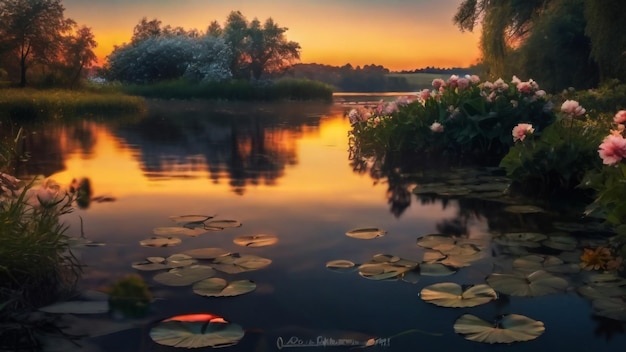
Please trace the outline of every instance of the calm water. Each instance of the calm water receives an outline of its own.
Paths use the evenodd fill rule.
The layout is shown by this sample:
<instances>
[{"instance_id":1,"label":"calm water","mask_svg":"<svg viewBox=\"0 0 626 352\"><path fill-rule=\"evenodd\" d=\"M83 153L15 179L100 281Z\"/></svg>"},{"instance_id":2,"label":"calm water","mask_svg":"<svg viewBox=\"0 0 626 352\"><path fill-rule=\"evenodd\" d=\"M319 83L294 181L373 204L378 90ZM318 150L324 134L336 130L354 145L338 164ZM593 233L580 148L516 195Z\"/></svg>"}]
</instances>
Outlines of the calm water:
<instances>
[{"instance_id":1,"label":"calm water","mask_svg":"<svg viewBox=\"0 0 626 352\"><path fill-rule=\"evenodd\" d=\"M36 131L28 141L34 159L23 172L44 174L65 185L73 179L88 178L95 196L108 196L115 201L93 203L67 216L71 236L80 234L80 215L87 239L107 243L102 247L81 249L76 253L85 267L80 288L95 290L106 287L128 274L139 273L147 280L156 299L148 316L138 320L111 319L106 316L86 317L93 325L102 320L120 324L137 323L136 328L83 342L84 351L175 351L153 343L146 333L154 322L174 315L205 312L217 314L246 328L246 335L238 345L223 350L238 351L276 351L278 339L351 338L363 342L371 338L389 338L386 345L367 349L382 351L624 351L626 343L622 324L592 315L591 304L572 289L564 293L538 297L506 297L475 308L441 308L420 300L419 293L424 286L447 280L463 284L483 283L486 275L504 268L506 259L498 245L489 245L484 258L448 277L421 277L418 282L364 280L357 272L339 273L325 269L329 260L344 259L363 264L376 254L385 253L421 262L423 250L415 244L418 237L435 233L466 233L470 238L490 240L492 233L506 231L538 231L560 217L560 209L546 215L504 213L500 204L477 200L421 198L409 192L416 182L410 175L427 175L432 162L413 158L409 163L351 160L347 137L350 126L343 112L351 106L297 103L265 105L241 104L193 104L159 102L147 118L113 122L83 121L68 125L50 125ZM258 284L256 291L239 297L209 298L195 295L189 287L166 287L151 280L157 272L138 272L130 266L134 262L202 247L219 247L228 251L256 255L273 260L267 268L239 274L217 274L226 279L250 279ZM453 332L454 321L465 312L490 320L499 314L518 313L545 322L546 332L534 341L503 345L489 345L468 341ZM193 237L181 237L182 243L175 247L151 248L139 246L139 241L150 238L154 227L172 226L169 215L218 214L218 218L240 220L243 226ZM279 237L277 245L258 248L237 247L232 241L236 236L269 233ZM374 226L387 230L386 236L368 241L345 236L351 228ZM296 351L349 350L345 347L300 347ZM567 275L572 287L581 284L581 274ZM396 337L392 336L413 329L419 330Z\"/></svg>"}]
</instances>

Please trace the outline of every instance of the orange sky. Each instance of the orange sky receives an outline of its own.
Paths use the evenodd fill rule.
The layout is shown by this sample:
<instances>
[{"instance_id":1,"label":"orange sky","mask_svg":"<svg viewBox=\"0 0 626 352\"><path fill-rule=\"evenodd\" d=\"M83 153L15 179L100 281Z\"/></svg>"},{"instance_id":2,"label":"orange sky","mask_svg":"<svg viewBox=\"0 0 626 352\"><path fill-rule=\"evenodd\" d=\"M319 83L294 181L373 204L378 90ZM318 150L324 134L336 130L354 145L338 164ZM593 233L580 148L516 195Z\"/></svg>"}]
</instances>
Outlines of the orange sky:
<instances>
[{"instance_id":1,"label":"orange sky","mask_svg":"<svg viewBox=\"0 0 626 352\"><path fill-rule=\"evenodd\" d=\"M287 39L298 42L301 46L301 63L319 63L339 66L350 62L353 66L371 64L382 65L392 70L412 69L428 66L448 67L453 66L467 66L476 62L479 55L479 33L461 33L451 20L461 0L230 0L64 0L65 15L86 26L91 27L99 44L96 53L101 59L107 56L114 46L129 41L134 27L143 17L160 19L163 25L180 26L187 29L196 28L203 31L213 19L223 24L230 11L239 10L251 21L255 16L261 20L271 17L280 25L290 28L286 33Z\"/></svg>"}]
</instances>

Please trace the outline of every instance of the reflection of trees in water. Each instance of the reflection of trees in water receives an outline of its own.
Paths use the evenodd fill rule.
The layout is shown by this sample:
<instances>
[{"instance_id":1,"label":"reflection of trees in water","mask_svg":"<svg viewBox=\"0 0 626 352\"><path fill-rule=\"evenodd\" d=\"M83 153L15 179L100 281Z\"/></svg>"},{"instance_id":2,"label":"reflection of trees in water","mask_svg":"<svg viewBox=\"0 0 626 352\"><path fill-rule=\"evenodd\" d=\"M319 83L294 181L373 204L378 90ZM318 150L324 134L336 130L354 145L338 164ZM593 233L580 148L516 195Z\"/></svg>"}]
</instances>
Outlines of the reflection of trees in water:
<instances>
[{"instance_id":1,"label":"reflection of trees in water","mask_svg":"<svg viewBox=\"0 0 626 352\"><path fill-rule=\"evenodd\" d=\"M102 127L90 120L84 120L68 123L52 123L27 125L23 127L23 137L19 143L22 151L30 156L32 160L17 160L15 173L20 176L29 175L41 175L48 176L65 169L64 161L69 153L80 153L83 158L88 158L92 156L96 142L97 129Z\"/></svg>"},{"instance_id":2,"label":"reflection of trees in water","mask_svg":"<svg viewBox=\"0 0 626 352\"><path fill-rule=\"evenodd\" d=\"M118 134L124 138L128 144L136 146L139 150L144 173L150 178L200 177L198 171L207 172L215 184L226 178L235 193L243 194L247 185L274 185L277 179L283 176L287 165L294 165L298 163L296 143L306 129L318 129L321 116L329 112L329 105L310 104L234 104L184 103L180 106L163 105L159 103L151 107L151 113L137 124L119 129Z\"/></svg>"}]
</instances>

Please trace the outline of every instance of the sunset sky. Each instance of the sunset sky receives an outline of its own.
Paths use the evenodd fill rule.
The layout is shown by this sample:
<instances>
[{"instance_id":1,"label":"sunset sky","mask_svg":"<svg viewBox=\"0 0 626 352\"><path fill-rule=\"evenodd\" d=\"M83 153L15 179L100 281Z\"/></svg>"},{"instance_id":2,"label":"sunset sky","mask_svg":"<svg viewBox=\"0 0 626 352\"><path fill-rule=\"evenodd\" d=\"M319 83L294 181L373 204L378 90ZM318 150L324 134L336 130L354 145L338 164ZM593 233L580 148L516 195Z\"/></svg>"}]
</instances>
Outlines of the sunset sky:
<instances>
[{"instance_id":1,"label":"sunset sky","mask_svg":"<svg viewBox=\"0 0 626 352\"><path fill-rule=\"evenodd\" d=\"M240 11L249 21L256 17L262 21L270 17L281 26L287 27L286 38L301 44L301 62L340 66L350 62L353 66L371 64L382 65L392 70L413 69L428 66L448 67L455 66L467 66L476 62L479 56L479 30L472 33L461 33L452 21L454 14L462 0L63 0L66 17L72 18L80 25L91 27L99 44L95 51L100 59L100 64L115 46L129 41L134 27L143 18L160 20L163 25L180 26L186 29L196 28L204 32L211 21L216 20L222 24L231 11Z\"/></svg>"}]
</instances>

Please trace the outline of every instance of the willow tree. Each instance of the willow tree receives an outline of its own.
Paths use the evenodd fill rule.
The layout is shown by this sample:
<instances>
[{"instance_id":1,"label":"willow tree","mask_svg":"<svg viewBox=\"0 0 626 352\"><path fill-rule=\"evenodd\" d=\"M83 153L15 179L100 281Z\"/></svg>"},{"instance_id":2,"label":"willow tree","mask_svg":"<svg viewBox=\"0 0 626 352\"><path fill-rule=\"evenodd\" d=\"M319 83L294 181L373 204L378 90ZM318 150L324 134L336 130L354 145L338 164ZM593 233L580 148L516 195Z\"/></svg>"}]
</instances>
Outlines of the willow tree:
<instances>
[{"instance_id":1,"label":"willow tree","mask_svg":"<svg viewBox=\"0 0 626 352\"><path fill-rule=\"evenodd\" d=\"M459 7L453 19L454 23L458 26L461 31L473 31L478 24L482 27L481 46L484 64L489 70L489 75L498 78L507 72L506 61L507 56L527 38L533 27L533 23L544 10L551 0L464 0Z\"/></svg>"},{"instance_id":2,"label":"willow tree","mask_svg":"<svg viewBox=\"0 0 626 352\"><path fill-rule=\"evenodd\" d=\"M624 22L626 24L626 2L622 0L604 0L602 1L585 1L585 15L587 22L585 31L591 40L591 54L594 60L598 63L600 79L603 80L614 78L626 83L626 37L623 33Z\"/></svg>"}]
</instances>

